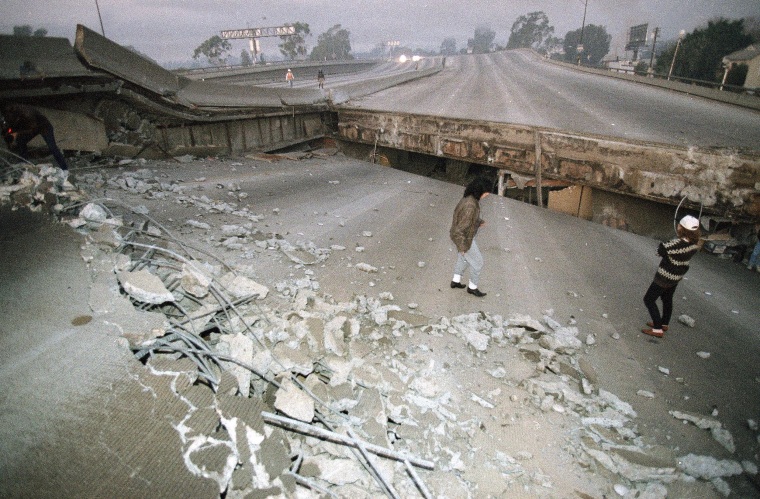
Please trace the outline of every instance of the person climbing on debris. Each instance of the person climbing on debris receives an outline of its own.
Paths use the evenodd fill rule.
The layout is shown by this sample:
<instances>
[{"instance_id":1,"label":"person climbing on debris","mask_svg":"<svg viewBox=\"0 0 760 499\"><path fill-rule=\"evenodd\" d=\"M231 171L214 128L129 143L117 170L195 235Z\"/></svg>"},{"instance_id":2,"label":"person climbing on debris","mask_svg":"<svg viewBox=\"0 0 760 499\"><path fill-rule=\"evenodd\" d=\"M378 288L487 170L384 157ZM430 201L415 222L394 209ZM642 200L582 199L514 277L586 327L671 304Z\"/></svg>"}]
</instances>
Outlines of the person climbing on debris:
<instances>
[{"instance_id":1,"label":"person climbing on debris","mask_svg":"<svg viewBox=\"0 0 760 499\"><path fill-rule=\"evenodd\" d=\"M319 68L317 77L319 89L324 89L325 75L322 69L320 69Z\"/></svg>"},{"instance_id":2,"label":"person climbing on debris","mask_svg":"<svg viewBox=\"0 0 760 499\"><path fill-rule=\"evenodd\" d=\"M62 153L56 144L53 127L49 120L38 110L30 106L12 103L3 106L2 111L4 122L2 134L10 150L16 148L23 159L28 160L28 150L27 145L36 135L41 135L59 166L64 170L68 170L68 166Z\"/></svg>"},{"instance_id":3,"label":"person climbing on debris","mask_svg":"<svg viewBox=\"0 0 760 499\"><path fill-rule=\"evenodd\" d=\"M290 87L293 87L294 75L291 70L292 69L288 69L286 75L285 80L286 78L286 82L288 82Z\"/></svg>"},{"instance_id":4,"label":"person climbing on debris","mask_svg":"<svg viewBox=\"0 0 760 499\"><path fill-rule=\"evenodd\" d=\"M457 259L454 269L454 274L450 286L454 288L467 288L467 292L477 297L483 297L487 295L478 288L479 277L484 264L483 259L475 240L476 235L480 227L484 226L485 222L480 218L480 207L479 202L489 194L491 185L487 178L479 177L469 183L464 191L464 195L455 208L450 231L450 237L457 249ZM470 267L470 277L468 286L462 283L462 275Z\"/></svg>"},{"instance_id":5,"label":"person climbing on debris","mask_svg":"<svg viewBox=\"0 0 760 499\"><path fill-rule=\"evenodd\" d=\"M699 221L696 217L688 215L682 218L676 230L678 237L658 246L657 253L662 258L653 280L644 297L644 302L651 317L651 322L647 322L649 328L641 329L643 333L655 337L662 338L668 329L668 325L672 314L673 298L677 285L689 269L689 261L699 250L698 244L700 237ZM656 300L661 299L663 306L661 315Z\"/></svg>"}]
</instances>

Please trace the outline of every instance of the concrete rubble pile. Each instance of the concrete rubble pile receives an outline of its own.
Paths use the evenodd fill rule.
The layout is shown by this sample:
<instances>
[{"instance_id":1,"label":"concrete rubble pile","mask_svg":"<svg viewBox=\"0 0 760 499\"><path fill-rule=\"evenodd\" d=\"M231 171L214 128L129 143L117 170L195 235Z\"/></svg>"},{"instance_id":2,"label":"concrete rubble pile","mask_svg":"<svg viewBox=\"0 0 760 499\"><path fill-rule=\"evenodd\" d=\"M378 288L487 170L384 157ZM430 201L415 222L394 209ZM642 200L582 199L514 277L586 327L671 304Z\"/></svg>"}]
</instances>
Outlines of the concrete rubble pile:
<instances>
[{"instance_id":1,"label":"concrete rubble pile","mask_svg":"<svg viewBox=\"0 0 760 499\"><path fill-rule=\"evenodd\" d=\"M29 164L15 164L0 168L0 204L10 204L14 209L23 208L38 212L42 211L60 214L79 205L86 197L68 180L69 172L48 164L33 165Z\"/></svg>"},{"instance_id":2,"label":"concrete rubble pile","mask_svg":"<svg viewBox=\"0 0 760 499\"><path fill-rule=\"evenodd\" d=\"M540 320L517 313L507 317L477 313L431 320L409 307L396 305L389 291L377 298L361 295L340 303L319 292L319 284L309 266L328 259L332 252L308 242L289 243L284 237L260 232L255 224L265 218L235 204L194 195L175 182L163 182L149 169L120 173L107 179L99 172L78 177L93 190L105 185L148 198L159 198L241 218L241 224L216 227L189 219L184 225L207 233L207 241L248 259L257 257L253 248L279 250L303 275L294 274L268 288L242 264L234 268L176 237L151 218L146 207L101 200L85 205L70 224L88 235L83 255L93 270L92 311L107 310L105 295L125 297L146 319L124 328L124 338L155 379L164 379L188 407L177 432L186 466L192 473L216 481L225 497L267 496L306 497L322 494L334 497L481 497L515 493L562 498L528 449L512 454L483 451L484 428L496 417L494 410L506 396L516 418L545 413L563 418L565 441L561 444L580 470L604 476L619 497L666 498L672 485L709 481L722 495L731 493L725 477L757 472L756 464L690 454L679 456L647 444L637 431L635 409L628 403L602 388L587 356L593 355L595 337L583 337L573 321L564 326L548 310ZM504 358L516 358L529 367L515 372L500 367L486 372L500 387L486 393L470 393L464 400L445 382L459 367L431 361L426 343L433 338L455 339L461 365L478 365L481 358L496 348ZM710 430L730 452L731 436L717 420L674 412L673 416ZM408 350L395 350L400 339L414 339ZM224 185L229 198L240 199L233 185ZM356 269L371 273L369 263Z\"/></svg>"}]
</instances>

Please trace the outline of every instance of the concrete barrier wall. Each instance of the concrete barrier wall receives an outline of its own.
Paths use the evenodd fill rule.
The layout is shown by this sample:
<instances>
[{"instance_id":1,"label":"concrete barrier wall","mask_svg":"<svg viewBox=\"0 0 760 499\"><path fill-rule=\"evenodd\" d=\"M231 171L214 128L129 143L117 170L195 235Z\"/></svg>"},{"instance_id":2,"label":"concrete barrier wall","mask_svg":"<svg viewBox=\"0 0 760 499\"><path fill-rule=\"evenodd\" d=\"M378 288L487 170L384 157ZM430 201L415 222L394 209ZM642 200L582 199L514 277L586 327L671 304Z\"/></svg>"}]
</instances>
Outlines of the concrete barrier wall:
<instances>
[{"instance_id":1,"label":"concrete barrier wall","mask_svg":"<svg viewBox=\"0 0 760 499\"><path fill-rule=\"evenodd\" d=\"M335 61L331 62L311 61L280 61L275 63L259 64L255 66L226 68L207 68L182 71L176 71L175 73L193 80L218 81L222 83L243 83L247 84L283 82L286 70L293 65L296 81L311 80L316 80L318 71L322 69L328 78L332 76L350 74L367 71L380 63L375 60L361 60L359 61Z\"/></svg>"},{"instance_id":2,"label":"concrete barrier wall","mask_svg":"<svg viewBox=\"0 0 760 499\"><path fill-rule=\"evenodd\" d=\"M321 137L327 133L321 113L304 113L306 114L283 115L241 120L163 128L158 130L157 142L164 151L173 156L188 154L242 154L255 151L270 151Z\"/></svg>"},{"instance_id":3,"label":"concrete barrier wall","mask_svg":"<svg viewBox=\"0 0 760 499\"><path fill-rule=\"evenodd\" d=\"M699 209L701 205L707 212L733 218L748 219L760 217L760 154L739 154L732 150L699 149L623 140L599 136L583 136L550 129L500 123L438 118L418 115L342 110L338 112L338 137L344 140L393 148L485 165L521 174L556 179L663 203L677 204L684 200L684 205Z\"/></svg>"},{"instance_id":4,"label":"concrete barrier wall","mask_svg":"<svg viewBox=\"0 0 760 499\"><path fill-rule=\"evenodd\" d=\"M547 62L570 69L602 76L626 80L642 84L651 85L670 90L697 96L717 101L753 109L760 110L760 96L742 94L705 87L673 80L620 73L609 70L580 66L560 61L545 59ZM536 57L543 57L536 53Z\"/></svg>"}]
</instances>

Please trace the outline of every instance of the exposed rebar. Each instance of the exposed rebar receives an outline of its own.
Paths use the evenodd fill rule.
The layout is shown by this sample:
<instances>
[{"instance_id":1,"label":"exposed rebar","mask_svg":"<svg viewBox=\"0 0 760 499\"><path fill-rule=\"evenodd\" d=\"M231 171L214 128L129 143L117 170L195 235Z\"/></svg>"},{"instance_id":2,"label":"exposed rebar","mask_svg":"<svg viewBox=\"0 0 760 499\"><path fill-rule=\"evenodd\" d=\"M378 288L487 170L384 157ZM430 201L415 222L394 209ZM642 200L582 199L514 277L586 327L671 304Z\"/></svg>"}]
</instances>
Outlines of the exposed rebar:
<instances>
[{"instance_id":1,"label":"exposed rebar","mask_svg":"<svg viewBox=\"0 0 760 499\"><path fill-rule=\"evenodd\" d=\"M354 447L356 446L356 442L352 439L338 433L322 429L300 421L266 412L262 412L262 416L267 423L334 442ZM435 467L433 462L413 457L406 456L398 452L373 444L364 442L364 445L367 450L375 454L402 462L408 460L411 464L420 468L431 470Z\"/></svg>"}]
</instances>

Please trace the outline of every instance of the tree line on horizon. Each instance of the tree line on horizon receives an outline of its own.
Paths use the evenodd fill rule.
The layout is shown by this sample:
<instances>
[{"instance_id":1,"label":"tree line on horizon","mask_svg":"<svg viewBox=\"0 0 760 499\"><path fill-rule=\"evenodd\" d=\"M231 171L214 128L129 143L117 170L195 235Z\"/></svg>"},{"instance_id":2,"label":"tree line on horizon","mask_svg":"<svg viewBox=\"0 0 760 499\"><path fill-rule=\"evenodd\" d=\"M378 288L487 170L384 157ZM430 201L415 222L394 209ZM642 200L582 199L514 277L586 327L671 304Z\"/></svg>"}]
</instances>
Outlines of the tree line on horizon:
<instances>
[{"instance_id":1,"label":"tree line on horizon","mask_svg":"<svg viewBox=\"0 0 760 499\"><path fill-rule=\"evenodd\" d=\"M468 39L464 47L457 49L457 40L452 37L445 38L437 52L403 46L390 47L382 42L369 53L369 57L382 58L395 54L428 56L466 54L480 54L522 48L532 49L550 58L597 67L609 52L612 37L604 26L591 24L569 31L562 37L557 37L548 17L543 11L535 11L518 17L511 26L509 37L505 47L495 44L496 32L488 26L479 26L475 28L473 37ZM722 57L760 41L760 19L752 18L733 20L716 18L682 37L679 44L678 39L662 41L652 69L646 61L638 61L636 73L645 73L649 70L661 74L667 74L672 64L672 74L677 77L714 82L720 82L724 75ZM281 37L278 49L285 60L337 61L354 60L349 31L337 23L318 36L316 43L309 52L307 40L312 34L308 23L297 22L285 25L294 28L295 34ZM230 56L231 43L215 34L200 44L193 52L192 59L197 60L204 58L210 65L225 65ZM45 37L48 33L45 28L34 29L29 25L13 26L13 36ZM747 65L737 65L728 75L727 84L741 85L746 75ZM240 65L247 66L255 63L249 51L241 50ZM679 57L674 57L677 48ZM261 63L265 59L261 53Z\"/></svg>"}]
</instances>

